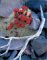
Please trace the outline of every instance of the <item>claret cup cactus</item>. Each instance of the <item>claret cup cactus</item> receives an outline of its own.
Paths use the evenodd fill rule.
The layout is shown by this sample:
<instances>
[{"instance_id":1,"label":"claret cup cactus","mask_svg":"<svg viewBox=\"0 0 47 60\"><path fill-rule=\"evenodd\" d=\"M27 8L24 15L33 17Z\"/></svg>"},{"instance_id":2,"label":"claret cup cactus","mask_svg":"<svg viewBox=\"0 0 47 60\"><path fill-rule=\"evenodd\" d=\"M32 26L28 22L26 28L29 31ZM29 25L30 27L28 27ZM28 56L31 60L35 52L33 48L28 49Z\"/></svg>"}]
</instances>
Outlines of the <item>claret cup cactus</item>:
<instances>
[{"instance_id":1,"label":"claret cup cactus","mask_svg":"<svg viewBox=\"0 0 47 60\"><path fill-rule=\"evenodd\" d=\"M14 8L13 13L12 12L11 17L10 15L8 21L7 19L5 20L1 20L0 23L0 32L2 33L1 36L9 36L7 37L15 36L19 37L24 36L28 36L35 33L36 31L34 28L32 31L32 27L29 27L35 25L33 24L34 20L34 18L32 16L32 12L27 6L23 6L20 8ZM35 24L39 26L40 22L40 20L39 19L35 20L39 22L37 22L38 24ZM34 25L31 25L32 24ZM25 31L26 31L26 32L25 33ZM5 33L4 34L4 32L5 32ZM35 22L35 23L36 23L36 22Z\"/></svg>"}]
</instances>

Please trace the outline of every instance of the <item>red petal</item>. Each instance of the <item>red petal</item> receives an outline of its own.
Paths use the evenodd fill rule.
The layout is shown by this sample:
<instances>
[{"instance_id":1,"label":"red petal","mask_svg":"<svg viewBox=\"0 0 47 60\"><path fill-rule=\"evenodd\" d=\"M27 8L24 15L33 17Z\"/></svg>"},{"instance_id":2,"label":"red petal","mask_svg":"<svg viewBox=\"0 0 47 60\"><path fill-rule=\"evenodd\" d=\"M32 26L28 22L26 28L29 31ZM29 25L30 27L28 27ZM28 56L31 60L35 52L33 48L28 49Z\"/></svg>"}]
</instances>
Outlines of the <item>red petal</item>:
<instances>
[{"instance_id":1,"label":"red petal","mask_svg":"<svg viewBox=\"0 0 47 60\"><path fill-rule=\"evenodd\" d=\"M28 8L27 6L22 6L21 8L25 10L29 9Z\"/></svg>"},{"instance_id":2,"label":"red petal","mask_svg":"<svg viewBox=\"0 0 47 60\"><path fill-rule=\"evenodd\" d=\"M9 26L6 28L9 30L11 30L14 24L12 21Z\"/></svg>"},{"instance_id":3,"label":"red petal","mask_svg":"<svg viewBox=\"0 0 47 60\"><path fill-rule=\"evenodd\" d=\"M26 22L28 24L30 24L32 19L33 18L28 18Z\"/></svg>"},{"instance_id":4,"label":"red petal","mask_svg":"<svg viewBox=\"0 0 47 60\"><path fill-rule=\"evenodd\" d=\"M17 28L20 28L20 24L16 24Z\"/></svg>"},{"instance_id":5,"label":"red petal","mask_svg":"<svg viewBox=\"0 0 47 60\"><path fill-rule=\"evenodd\" d=\"M23 24L21 24L21 27L24 28L26 26Z\"/></svg>"},{"instance_id":6,"label":"red petal","mask_svg":"<svg viewBox=\"0 0 47 60\"><path fill-rule=\"evenodd\" d=\"M23 15L18 15L18 19L20 19L22 16Z\"/></svg>"},{"instance_id":7,"label":"red petal","mask_svg":"<svg viewBox=\"0 0 47 60\"><path fill-rule=\"evenodd\" d=\"M19 23L20 27L24 28L26 26L23 24L24 23L20 21Z\"/></svg>"},{"instance_id":8,"label":"red petal","mask_svg":"<svg viewBox=\"0 0 47 60\"><path fill-rule=\"evenodd\" d=\"M19 10L19 13L23 13L25 11L23 10Z\"/></svg>"},{"instance_id":9,"label":"red petal","mask_svg":"<svg viewBox=\"0 0 47 60\"><path fill-rule=\"evenodd\" d=\"M19 22L16 18L14 21L15 24L18 24Z\"/></svg>"},{"instance_id":10,"label":"red petal","mask_svg":"<svg viewBox=\"0 0 47 60\"><path fill-rule=\"evenodd\" d=\"M22 15L21 20L22 21L26 21L27 17L26 19L26 16Z\"/></svg>"},{"instance_id":11,"label":"red petal","mask_svg":"<svg viewBox=\"0 0 47 60\"><path fill-rule=\"evenodd\" d=\"M14 9L14 13L18 12L19 10L20 9L16 8Z\"/></svg>"}]
</instances>

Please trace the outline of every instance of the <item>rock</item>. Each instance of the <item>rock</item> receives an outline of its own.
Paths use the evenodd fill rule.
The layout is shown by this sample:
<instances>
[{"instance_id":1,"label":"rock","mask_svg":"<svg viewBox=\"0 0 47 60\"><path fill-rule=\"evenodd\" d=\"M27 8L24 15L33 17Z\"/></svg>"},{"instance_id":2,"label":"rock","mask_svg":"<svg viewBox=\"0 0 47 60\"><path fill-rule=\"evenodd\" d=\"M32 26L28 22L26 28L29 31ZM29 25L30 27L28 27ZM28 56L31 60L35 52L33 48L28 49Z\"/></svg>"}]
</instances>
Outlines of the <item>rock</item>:
<instances>
[{"instance_id":1,"label":"rock","mask_svg":"<svg viewBox=\"0 0 47 60\"><path fill-rule=\"evenodd\" d=\"M47 12L44 13L45 19L46 19L44 28L47 28Z\"/></svg>"},{"instance_id":2,"label":"rock","mask_svg":"<svg viewBox=\"0 0 47 60\"><path fill-rule=\"evenodd\" d=\"M6 57L6 58L10 57L11 53L12 52L8 52L8 53L2 56L2 58Z\"/></svg>"},{"instance_id":3,"label":"rock","mask_svg":"<svg viewBox=\"0 0 47 60\"><path fill-rule=\"evenodd\" d=\"M0 0L0 4L1 2L1 0Z\"/></svg>"},{"instance_id":4,"label":"rock","mask_svg":"<svg viewBox=\"0 0 47 60\"><path fill-rule=\"evenodd\" d=\"M31 48L31 56L32 60L34 59L37 60L37 58L34 52L33 48Z\"/></svg>"},{"instance_id":5,"label":"rock","mask_svg":"<svg viewBox=\"0 0 47 60\"><path fill-rule=\"evenodd\" d=\"M32 46L28 45L25 50L24 53L24 54L29 55L31 55L32 54L31 49L30 47Z\"/></svg>"},{"instance_id":6,"label":"rock","mask_svg":"<svg viewBox=\"0 0 47 60\"><path fill-rule=\"evenodd\" d=\"M47 40L47 29L43 30L45 31L45 36Z\"/></svg>"},{"instance_id":7,"label":"rock","mask_svg":"<svg viewBox=\"0 0 47 60\"><path fill-rule=\"evenodd\" d=\"M23 55L21 60L31 60L29 56L27 55ZM18 60L19 60L19 59L18 58Z\"/></svg>"},{"instance_id":8,"label":"rock","mask_svg":"<svg viewBox=\"0 0 47 60\"><path fill-rule=\"evenodd\" d=\"M24 0L16 0L18 1L14 0L1 0L0 7L0 16L8 17L12 12L14 8L20 8L27 0L22 1Z\"/></svg>"},{"instance_id":9,"label":"rock","mask_svg":"<svg viewBox=\"0 0 47 60\"><path fill-rule=\"evenodd\" d=\"M33 48L38 56L42 55L43 53L47 52L47 39L43 36L41 36L37 39L33 40L32 45Z\"/></svg>"},{"instance_id":10,"label":"rock","mask_svg":"<svg viewBox=\"0 0 47 60\"><path fill-rule=\"evenodd\" d=\"M44 28L47 28L47 12L44 12L45 21L45 25ZM41 18L41 14L40 13L36 14Z\"/></svg>"},{"instance_id":11,"label":"rock","mask_svg":"<svg viewBox=\"0 0 47 60\"><path fill-rule=\"evenodd\" d=\"M29 7L34 9L35 10L39 10L40 12L40 5L42 5L43 9L43 10L47 9L47 0L30 0L24 4L27 5ZM42 2L43 2L43 3L42 4Z\"/></svg>"},{"instance_id":12,"label":"rock","mask_svg":"<svg viewBox=\"0 0 47 60\"><path fill-rule=\"evenodd\" d=\"M32 21L29 27L30 29L37 30L38 29L40 24L40 20L36 13L32 12Z\"/></svg>"},{"instance_id":13,"label":"rock","mask_svg":"<svg viewBox=\"0 0 47 60\"><path fill-rule=\"evenodd\" d=\"M38 60L47 60L47 52L44 53L44 54L39 57L38 56Z\"/></svg>"},{"instance_id":14,"label":"rock","mask_svg":"<svg viewBox=\"0 0 47 60\"><path fill-rule=\"evenodd\" d=\"M10 47L10 50L19 50L24 46L26 39L21 40L23 39L19 40L13 40Z\"/></svg>"},{"instance_id":15,"label":"rock","mask_svg":"<svg viewBox=\"0 0 47 60\"><path fill-rule=\"evenodd\" d=\"M6 45L8 42L9 41L1 38L0 39L0 46Z\"/></svg>"},{"instance_id":16,"label":"rock","mask_svg":"<svg viewBox=\"0 0 47 60\"><path fill-rule=\"evenodd\" d=\"M13 39L11 43L9 51L10 50L19 50L24 46L26 39L16 40ZM0 46L6 45L7 44L9 40L7 40L0 38ZM6 50L7 47L5 48L0 49L1 50Z\"/></svg>"},{"instance_id":17,"label":"rock","mask_svg":"<svg viewBox=\"0 0 47 60\"><path fill-rule=\"evenodd\" d=\"M6 60L14 60L12 59L16 56L17 52L18 51L13 51L9 58Z\"/></svg>"},{"instance_id":18,"label":"rock","mask_svg":"<svg viewBox=\"0 0 47 60\"><path fill-rule=\"evenodd\" d=\"M3 60L2 56L1 58L0 56L0 60Z\"/></svg>"},{"instance_id":19,"label":"rock","mask_svg":"<svg viewBox=\"0 0 47 60\"><path fill-rule=\"evenodd\" d=\"M38 60L42 60L42 58L38 58Z\"/></svg>"},{"instance_id":20,"label":"rock","mask_svg":"<svg viewBox=\"0 0 47 60\"><path fill-rule=\"evenodd\" d=\"M47 60L47 52L45 52L41 58L45 60L46 58Z\"/></svg>"}]
</instances>

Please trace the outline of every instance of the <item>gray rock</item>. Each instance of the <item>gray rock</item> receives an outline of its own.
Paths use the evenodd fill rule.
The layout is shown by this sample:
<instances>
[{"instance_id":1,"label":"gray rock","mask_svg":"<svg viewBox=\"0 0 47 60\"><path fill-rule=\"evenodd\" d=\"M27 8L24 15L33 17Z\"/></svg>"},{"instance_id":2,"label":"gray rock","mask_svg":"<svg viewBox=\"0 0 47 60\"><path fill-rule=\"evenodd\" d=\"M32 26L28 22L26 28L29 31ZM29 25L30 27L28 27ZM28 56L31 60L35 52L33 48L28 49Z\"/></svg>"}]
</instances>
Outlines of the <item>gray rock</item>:
<instances>
[{"instance_id":1,"label":"gray rock","mask_svg":"<svg viewBox=\"0 0 47 60\"><path fill-rule=\"evenodd\" d=\"M38 58L38 60L44 60L42 58Z\"/></svg>"},{"instance_id":2,"label":"gray rock","mask_svg":"<svg viewBox=\"0 0 47 60\"><path fill-rule=\"evenodd\" d=\"M33 39L32 46L33 48L37 54L39 56L46 52L47 52L47 40L44 36L40 36L38 39L34 40Z\"/></svg>"},{"instance_id":3,"label":"gray rock","mask_svg":"<svg viewBox=\"0 0 47 60\"><path fill-rule=\"evenodd\" d=\"M47 28L47 12L44 13L44 14L46 21L45 22L45 26L43 27Z\"/></svg>"},{"instance_id":4,"label":"gray rock","mask_svg":"<svg viewBox=\"0 0 47 60\"><path fill-rule=\"evenodd\" d=\"M47 0L30 0L25 4L31 8L35 9L36 10L40 10L40 3L42 5L43 9L43 10L47 8L46 5L47 7ZM43 2L43 3L42 4L42 2Z\"/></svg>"},{"instance_id":5,"label":"gray rock","mask_svg":"<svg viewBox=\"0 0 47 60\"><path fill-rule=\"evenodd\" d=\"M1 58L0 56L0 60L3 60L2 56Z\"/></svg>"},{"instance_id":6,"label":"gray rock","mask_svg":"<svg viewBox=\"0 0 47 60\"><path fill-rule=\"evenodd\" d=\"M24 46L26 39L24 40L13 40L10 47L10 50L19 50Z\"/></svg>"},{"instance_id":7,"label":"gray rock","mask_svg":"<svg viewBox=\"0 0 47 60\"><path fill-rule=\"evenodd\" d=\"M15 40L13 39L11 43L9 51L10 50L19 50L24 46L26 39L21 40L23 39L19 40ZM0 37L0 46L3 46L7 44L9 40L1 39ZM0 49L1 50L6 50L7 47L5 48Z\"/></svg>"},{"instance_id":8,"label":"gray rock","mask_svg":"<svg viewBox=\"0 0 47 60\"><path fill-rule=\"evenodd\" d=\"M24 0L16 0L18 1L14 0L1 0L0 7L0 16L2 16L6 17L10 15L11 12L12 14L13 9L16 8L20 8L27 0L22 1Z\"/></svg>"},{"instance_id":9,"label":"gray rock","mask_svg":"<svg viewBox=\"0 0 47 60\"><path fill-rule=\"evenodd\" d=\"M23 55L21 60L31 60L29 56L25 55ZM19 60L18 58L17 60Z\"/></svg>"},{"instance_id":10,"label":"gray rock","mask_svg":"<svg viewBox=\"0 0 47 60\"><path fill-rule=\"evenodd\" d=\"M0 4L1 2L1 0L0 0Z\"/></svg>"},{"instance_id":11,"label":"gray rock","mask_svg":"<svg viewBox=\"0 0 47 60\"><path fill-rule=\"evenodd\" d=\"M45 60L46 58L47 60L47 52L44 54L43 55L41 58Z\"/></svg>"},{"instance_id":12,"label":"gray rock","mask_svg":"<svg viewBox=\"0 0 47 60\"><path fill-rule=\"evenodd\" d=\"M24 54L29 55L33 54L32 53L31 50L30 45L28 45L25 50L24 53Z\"/></svg>"},{"instance_id":13,"label":"gray rock","mask_svg":"<svg viewBox=\"0 0 47 60\"><path fill-rule=\"evenodd\" d=\"M35 59L37 60L37 56L36 58L33 48L31 48L31 56L32 60Z\"/></svg>"},{"instance_id":14,"label":"gray rock","mask_svg":"<svg viewBox=\"0 0 47 60\"><path fill-rule=\"evenodd\" d=\"M37 30L38 29L40 24L40 20L36 13L32 12L32 21L29 27L30 29Z\"/></svg>"},{"instance_id":15,"label":"gray rock","mask_svg":"<svg viewBox=\"0 0 47 60\"><path fill-rule=\"evenodd\" d=\"M10 57L11 53L12 52L8 52L8 53L2 56L2 58L6 57L6 58ZM1 52L2 52L2 51L1 50Z\"/></svg>"},{"instance_id":16,"label":"gray rock","mask_svg":"<svg viewBox=\"0 0 47 60\"><path fill-rule=\"evenodd\" d=\"M47 12L44 12L45 21L45 25L44 28L47 28ZM36 14L40 17L41 17L41 14L40 13Z\"/></svg>"},{"instance_id":17,"label":"gray rock","mask_svg":"<svg viewBox=\"0 0 47 60\"><path fill-rule=\"evenodd\" d=\"M40 60L40 59L43 60L47 60L47 52L45 52L42 56L37 59Z\"/></svg>"},{"instance_id":18,"label":"gray rock","mask_svg":"<svg viewBox=\"0 0 47 60\"><path fill-rule=\"evenodd\" d=\"M16 56L17 52L18 51L13 51L9 58L6 60L14 60L12 59Z\"/></svg>"}]
</instances>

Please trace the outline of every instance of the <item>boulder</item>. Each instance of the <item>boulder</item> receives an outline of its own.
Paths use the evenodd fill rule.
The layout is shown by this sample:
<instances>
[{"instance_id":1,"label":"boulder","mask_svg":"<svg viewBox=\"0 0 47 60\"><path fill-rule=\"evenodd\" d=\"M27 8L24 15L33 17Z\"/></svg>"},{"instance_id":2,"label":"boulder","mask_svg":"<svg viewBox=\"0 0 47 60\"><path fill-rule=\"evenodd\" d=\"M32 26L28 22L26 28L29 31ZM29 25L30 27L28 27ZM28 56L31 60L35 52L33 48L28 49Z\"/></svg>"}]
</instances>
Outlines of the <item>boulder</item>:
<instances>
[{"instance_id":1,"label":"boulder","mask_svg":"<svg viewBox=\"0 0 47 60\"><path fill-rule=\"evenodd\" d=\"M41 36L37 39L33 40L32 45L33 48L38 56L42 55L43 53L47 52L47 39L43 36Z\"/></svg>"},{"instance_id":2,"label":"boulder","mask_svg":"<svg viewBox=\"0 0 47 60\"><path fill-rule=\"evenodd\" d=\"M38 16L35 12L32 11L32 21L29 27L30 29L37 30L38 29L40 24L40 20Z\"/></svg>"},{"instance_id":3,"label":"boulder","mask_svg":"<svg viewBox=\"0 0 47 60\"><path fill-rule=\"evenodd\" d=\"M1 0L0 5L0 16L8 17L12 12L14 8L21 8L19 7L23 6L23 4L27 1L29 0L23 0L25 1L21 0L16 0L18 1L14 0Z\"/></svg>"},{"instance_id":4,"label":"boulder","mask_svg":"<svg viewBox=\"0 0 47 60\"><path fill-rule=\"evenodd\" d=\"M42 5L43 9L43 10L47 9L47 0L30 0L24 4L27 5L29 7L35 9L33 10L38 10L39 12L40 8L40 5ZM42 3L42 2L43 2L44 3Z\"/></svg>"}]
</instances>

